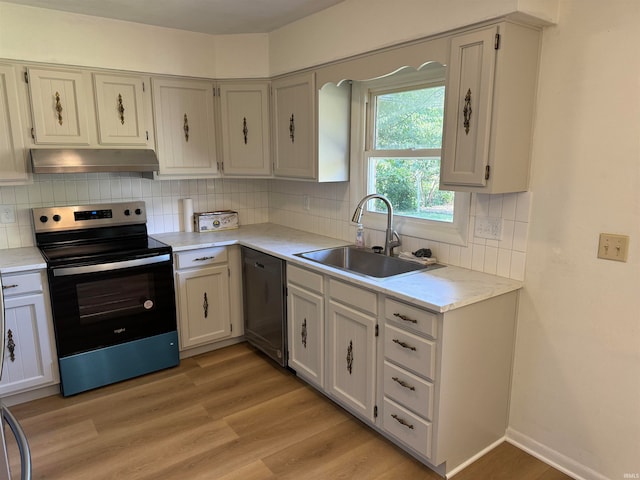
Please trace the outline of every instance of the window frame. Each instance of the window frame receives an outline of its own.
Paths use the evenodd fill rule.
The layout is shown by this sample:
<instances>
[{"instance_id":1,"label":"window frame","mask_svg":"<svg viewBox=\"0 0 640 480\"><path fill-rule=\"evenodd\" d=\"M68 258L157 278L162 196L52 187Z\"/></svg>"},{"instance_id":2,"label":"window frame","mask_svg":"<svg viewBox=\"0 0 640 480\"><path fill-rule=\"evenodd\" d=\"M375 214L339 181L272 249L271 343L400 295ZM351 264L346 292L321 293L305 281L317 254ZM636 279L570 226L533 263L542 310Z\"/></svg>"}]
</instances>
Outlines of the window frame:
<instances>
[{"instance_id":1,"label":"window frame","mask_svg":"<svg viewBox=\"0 0 640 480\"><path fill-rule=\"evenodd\" d=\"M372 95L405 91L445 84L444 66L437 63L431 63L419 71L412 68L401 69L387 76L371 80L354 82L352 88L353 107L352 124L352 179L350 191L350 201L354 206L368 193L370 157L394 158L407 158L439 156L442 161L443 147L439 149L399 150L371 150L374 140L374 116L376 112L371 101ZM454 218L452 223L394 215L394 227L399 234L452 244L466 246L468 241L468 231L471 197L471 193L455 191ZM387 214L374 212L367 209L363 218L363 222L367 228L382 231L386 230ZM444 131L446 123L446 117L443 123ZM443 145L445 132L443 132Z\"/></svg>"}]
</instances>

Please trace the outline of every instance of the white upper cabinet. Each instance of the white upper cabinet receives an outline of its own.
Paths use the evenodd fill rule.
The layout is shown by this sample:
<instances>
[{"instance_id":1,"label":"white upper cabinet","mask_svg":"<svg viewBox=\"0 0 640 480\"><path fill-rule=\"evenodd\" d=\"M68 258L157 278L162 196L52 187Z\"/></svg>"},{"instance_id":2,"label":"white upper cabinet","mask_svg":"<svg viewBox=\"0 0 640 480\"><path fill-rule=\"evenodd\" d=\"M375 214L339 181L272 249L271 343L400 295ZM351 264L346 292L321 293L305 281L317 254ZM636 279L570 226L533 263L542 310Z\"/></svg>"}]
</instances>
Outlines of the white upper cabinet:
<instances>
[{"instance_id":1,"label":"white upper cabinet","mask_svg":"<svg viewBox=\"0 0 640 480\"><path fill-rule=\"evenodd\" d=\"M329 83L320 89L316 88L314 72L284 77L273 81L273 137L275 142L274 151L274 176L284 178L314 180L320 182L349 181L349 154L350 108L351 88L347 81L338 86Z\"/></svg>"},{"instance_id":2,"label":"white upper cabinet","mask_svg":"<svg viewBox=\"0 0 640 480\"><path fill-rule=\"evenodd\" d=\"M7 184L24 182L28 179L28 175L26 166L25 145L23 137L23 130L24 126L19 105L16 75L16 68L11 65L0 64L0 184Z\"/></svg>"},{"instance_id":3,"label":"white upper cabinet","mask_svg":"<svg viewBox=\"0 0 640 480\"><path fill-rule=\"evenodd\" d=\"M443 152L440 187L444 190L471 191L483 193L501 193L525 191L528 187L533 114L537 80L540 32L536 29L506 22L452 37L446 94Z\"/></svg>"},{"instance_id":4,"label":"white upper cabinet","mask_svg":"<svg viewBox=\"0 0 640 480\"><path fill-rule=\"evenodd\" d=\"M101 145L145 146L153 145L153 140L150 136L151 124L151 111L150 82L148 77L102 74L93 74L98 130L98 140Z\"/></svg>"},{"instance_id":5,"label":"white upper cabinet","mask_svg":"<svg viewBox=\"0 0 640 480\"><path fill-rule=\"evenodd\" d=\"M224 84L220 85L222 149L223 154L222 163L222 170L225 175L252 176L265 176L271 174L270 155L269 101L269 86L267 82L260 83Z\"/></svg>"},{"instance_id":6,"label":"white upper cabinet","mask_svg":"<svg viewBox=\"0 0 640 480\"><path fill-rule=\"evenodd\" d=\"M87 95L91 88L88 73L80 71L33 68L27 67L33 124L33 139L36 144L71 145L81 145L88 146L91 141L88 109L93 116L91 97Z\"/></svg>"},{"instance_id":7,"label":"white upper cabinet","mask_svg":"<svg viewBox=\"0 0 640 480\"><path fill-rule=\"evenodd\" d=\"M187 177L192 176L214 176L218 174L215 137L214 92L213 83L206 81L153 78L152 82L154 113L156 130L157 152L160 165L159 176L171 175Z\"/></svg>"}]
</instances>

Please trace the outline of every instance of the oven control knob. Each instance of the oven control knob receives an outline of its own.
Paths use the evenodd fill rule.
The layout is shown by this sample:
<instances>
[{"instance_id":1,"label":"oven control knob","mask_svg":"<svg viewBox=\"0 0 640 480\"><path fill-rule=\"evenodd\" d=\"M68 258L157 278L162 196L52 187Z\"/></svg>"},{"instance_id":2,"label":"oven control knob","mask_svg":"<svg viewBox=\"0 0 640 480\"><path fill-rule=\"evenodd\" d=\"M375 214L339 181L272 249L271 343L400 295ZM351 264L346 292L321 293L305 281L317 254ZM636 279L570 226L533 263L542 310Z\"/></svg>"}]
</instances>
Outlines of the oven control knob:
<instances>
[{"instance_id":1,"label":"oven control knob","mask_svg":"<svg viewBox=\"0 0 640 480\"><path fill-rule=\"evenodd\" d=\"M135 210L135 214L137 215L141 215L142 212L140 208L138 208Z\"/></svg>"},{"instance_id":2,"label":"oven control knob","mask_svg":"<svg viewBox=\"0 0 640 480\"><path fill-rule=\"evenodd\" d=\"M126 215L124 216L129 216L131 215L131 211L129 209L125 209L124 214Z\"/></svg>"},{"instance_id":3,"label":"oven control knob","mask_svg":"<svg viewBox=\"0 0 640 480\"><path fill-rule=\"evenodd\" d=\"M52 218L55 222L59 222L61 220L61 216L57 214L54 214Z\"/></svg>"},{"instance_id":4,"label":"oven control knob","mask_svg":"<svg viewBox=\"0 0 640 480\"><path fill-rule=\"evenodd\" d=\"M48 221L48 217L44 215L43 215L39 218L41 222L42 223L46 223Z\"/></svg>"}]
</instances>

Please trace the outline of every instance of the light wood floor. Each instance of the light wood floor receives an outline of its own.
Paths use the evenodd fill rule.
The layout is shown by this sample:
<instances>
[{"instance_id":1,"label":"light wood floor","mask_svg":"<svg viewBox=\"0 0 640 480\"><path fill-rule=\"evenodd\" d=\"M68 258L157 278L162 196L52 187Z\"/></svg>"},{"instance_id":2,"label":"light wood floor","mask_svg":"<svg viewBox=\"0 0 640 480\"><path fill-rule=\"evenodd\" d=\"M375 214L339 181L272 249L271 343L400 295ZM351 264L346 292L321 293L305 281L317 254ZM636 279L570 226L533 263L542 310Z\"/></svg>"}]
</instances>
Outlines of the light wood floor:
<instances>
[{"instance_id":1,"label":"light wood floor","mask_svg":"<svg viewBox=\"0 0 640 480\"><path fill-rule=\"evenodd\" d=\"M67 398L55 396L12 407L12 411L22 424L30 443L33 462L34 479L128 479L179 480L350 479L439 479L437 475L325 398L287 371L278 368L244 343L184 360L178 367ZM457 475L455 480L565 480L569 478L506 442Z\"/></svg>"}]
</instances>

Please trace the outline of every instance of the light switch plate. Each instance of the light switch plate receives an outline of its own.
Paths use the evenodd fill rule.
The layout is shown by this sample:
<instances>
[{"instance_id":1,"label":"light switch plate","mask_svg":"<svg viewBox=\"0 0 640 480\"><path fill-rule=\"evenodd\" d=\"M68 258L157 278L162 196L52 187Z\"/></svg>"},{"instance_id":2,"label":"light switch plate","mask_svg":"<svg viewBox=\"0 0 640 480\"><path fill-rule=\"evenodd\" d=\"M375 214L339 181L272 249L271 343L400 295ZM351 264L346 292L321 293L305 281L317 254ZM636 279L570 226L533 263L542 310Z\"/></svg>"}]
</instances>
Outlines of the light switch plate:
<instances>
[{"instance_id":1,"label":"light switch plate","mask_svg":"<svg viewBox=\"0 0 640 480\"><path fill-rule=\"evenodd\" d=\"M629 236L616 234L601 233L599 239L598 254L598 258L625 262L627 261L629 241Z\"/></svg>"}]
</instances>

